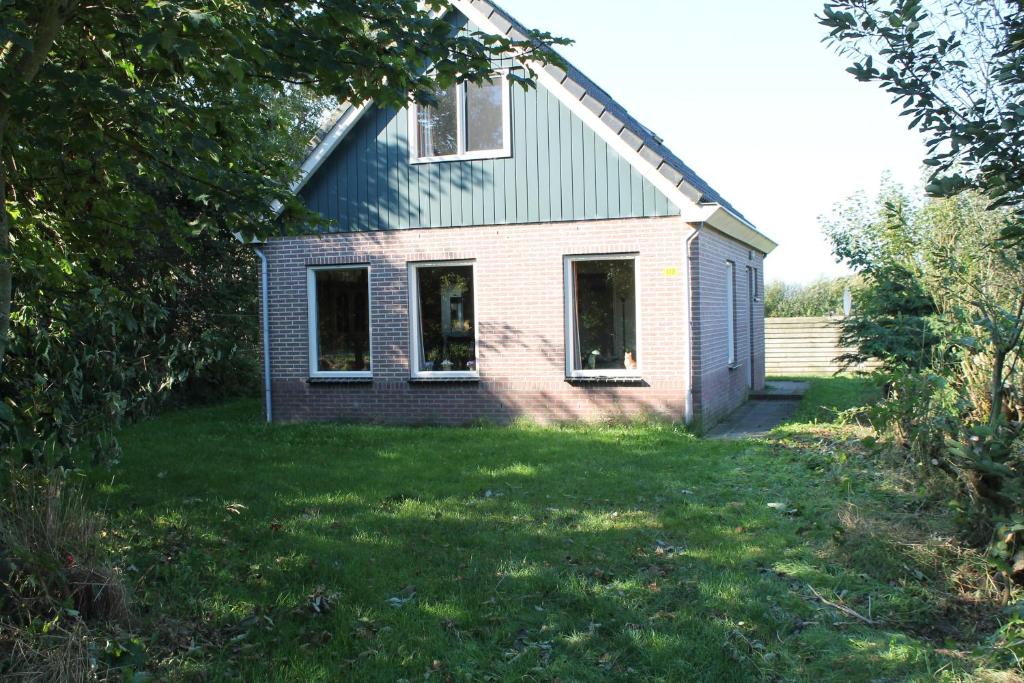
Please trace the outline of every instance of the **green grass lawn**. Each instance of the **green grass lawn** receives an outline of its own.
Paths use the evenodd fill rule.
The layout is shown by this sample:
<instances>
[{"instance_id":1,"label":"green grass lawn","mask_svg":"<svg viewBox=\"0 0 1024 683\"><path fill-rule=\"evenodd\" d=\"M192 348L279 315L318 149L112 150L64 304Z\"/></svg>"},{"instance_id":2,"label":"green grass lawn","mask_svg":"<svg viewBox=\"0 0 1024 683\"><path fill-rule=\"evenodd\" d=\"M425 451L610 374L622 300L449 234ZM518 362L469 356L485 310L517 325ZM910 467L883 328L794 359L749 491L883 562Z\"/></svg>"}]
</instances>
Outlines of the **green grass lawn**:
<instances>
[{"instance_id":1,"label":"green grass lawn","mask_svg":"<svg viewBox=\"0 0 1024 683\"><path fill-rule=\"evenodd\" d=\"M828 424L833 414L874 395L863 381L817 379L797 422L780 429L772 440L739 442L703 441L667 425L549 428L526 425L456 429L323 425L265 426L254 402L172 413L134 426L123 435L124 458L113 479L99 485L111 522L110 544L126 566L151 662L161 678L314 681L343 680L823 680L852 681L964 679L983 661L969 650L982 638L969 630L979 619L943 579L941 549L927 545L934 532L915 527L922 501L895 477L869 466L851 429Z\"/></svg>"}]
</instances>

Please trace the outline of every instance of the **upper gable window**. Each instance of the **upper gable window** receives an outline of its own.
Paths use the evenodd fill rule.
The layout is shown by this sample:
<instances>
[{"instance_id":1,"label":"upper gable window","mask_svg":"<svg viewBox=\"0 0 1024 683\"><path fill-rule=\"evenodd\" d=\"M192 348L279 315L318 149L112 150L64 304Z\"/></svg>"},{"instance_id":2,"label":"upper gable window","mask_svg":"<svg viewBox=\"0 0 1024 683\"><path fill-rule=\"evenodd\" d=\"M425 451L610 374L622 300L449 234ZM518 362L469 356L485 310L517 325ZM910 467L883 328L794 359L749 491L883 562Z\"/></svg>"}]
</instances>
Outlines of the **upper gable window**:
<instances>
[{"instance_id":1,"label":"upper gable window","mask_svg":"<svg viewBox=\"0 0 1024 683\"><path fill-rule=\"evenodd\" d=\"M508 81L503 71L492 79L478 84L472 83L453 85L435 92L436 105L410 105L410 147L412 163L473 159L496 158L510 155L510 114Z\"/></svg>"}]
</instances>

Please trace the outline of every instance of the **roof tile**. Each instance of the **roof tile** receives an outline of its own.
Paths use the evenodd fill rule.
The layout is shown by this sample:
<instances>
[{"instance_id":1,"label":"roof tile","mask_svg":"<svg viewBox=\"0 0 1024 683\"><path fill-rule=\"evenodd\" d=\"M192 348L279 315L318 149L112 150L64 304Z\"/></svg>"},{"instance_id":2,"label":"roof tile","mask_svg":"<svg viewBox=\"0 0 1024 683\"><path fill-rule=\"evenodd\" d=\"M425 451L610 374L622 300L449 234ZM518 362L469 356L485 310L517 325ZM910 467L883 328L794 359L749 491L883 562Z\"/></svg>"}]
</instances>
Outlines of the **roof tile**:
<instances>
[{"instance_id":1,"label":"roof tile","mask_svg":"<svg viewBox=\"0 0 1024 683\"><path fill-rule=\"evenodd\" d=\"M618 135L624 127L624 123L611 112L606 109L601 116L601 120L612 129L615 134Z\"/></svg>"},{"instance_id":2,"label":"roof tile","mask_svg":"<svg viewBox=\"0 0 1024 683\"><path fill-rule=\"evenodd\" d=\"M661 166L657 170L674 185L672 186L678 186L683 179L683 177L681 173L666 162L662 162Z\"/></svg>"},{"instance_id":3,"label":"roof tile","mask_svg":"<svg viewBox=\"0 0 1024 683\"><path fill-rule=\"evenodd\" d=\"M529 37L528 33L521 27L515 24L513 24L510 30L507 32L510 38L514 40L521 41L526 41Z\"/></svg>"},{"instance_id":4,"label":"roof tile","mask_svg":"<svg viewBox=\"0 0 1024 683\"><path fill-rule=\"evenodd\" d=\"M660 154L649 146L645 144L639 151L641 157L656 167L665 162Z\"/></svg>"},{"instance_id":5,"label":"roof tile","mask_svg":"<svg viewBox=\"0 0 1024 683\"><path fill-rule=\"evenodd\" d=\"M544 70L556 79L561 84L567 76L566 72L559 66L552 64L548 64L544 66Z\"/></svg>"},{"instance_id":6,"label":"roof tile","mask_svg":"<svg viewBox=\"0 0 1024 683\"><path fill-rule=\"evenodd\" d=\"M580 100L587 91L584 87L574 80L572 73L569 73L567 78L563 83L563 85L572 95Z\"/></svg>"},{"instance_id":7,"label":"roof tile","mask_svg":"<svg viewBox=\"0 0 1024 683\"><path fill-rule=\"evenodd\" d=\"M496 26L501 33L506 34L513 25L512 21L495 7L494 12L490 18L491 22Z\"/></svg>"},{"instance_id":8,"label":"roof tile","mask_svg":"<svg viewBox=\"0 0 1024 683\"><path fill-rule=\"evenodd\" d=\"M588 93L582 98L582 103L596 115L599 117L605 112L605 105Z\"/></svg>"},{"instance_id":9,"label":"roof tile","mask_svg":"<svg viewBox=\"0 0 1024 683\"><path fill-rule=\"evenodd\" d=\"M638 150L642 147L644 143L643 139L627 126L618 134L633 150Z\"/></svg>"}]
</instances>

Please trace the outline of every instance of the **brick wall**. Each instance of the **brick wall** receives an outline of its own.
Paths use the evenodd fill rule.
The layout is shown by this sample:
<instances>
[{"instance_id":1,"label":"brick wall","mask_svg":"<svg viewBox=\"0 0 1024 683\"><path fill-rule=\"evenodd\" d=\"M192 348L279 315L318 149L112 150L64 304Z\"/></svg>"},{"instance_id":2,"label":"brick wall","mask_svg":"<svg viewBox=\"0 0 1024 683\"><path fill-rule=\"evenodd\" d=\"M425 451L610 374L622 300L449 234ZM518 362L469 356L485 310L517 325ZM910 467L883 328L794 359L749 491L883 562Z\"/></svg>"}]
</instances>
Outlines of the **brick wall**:
<instances>
[{"instance_id":1,"label":"brick wall","mask_svg":"<svg viewBox=\"0 0 1024 683\"><path fill-rule=\"evenodd\" d=\"M686 312L683 254L690 226L677 217L549 224L354 233L274 239L265 245L270 271L270 318L274 413L277 420L366 420L388 422L462 423L482 418L504 421L521 416L547 421L637 416L648 412L675 420L682 420L688 383L685 352ZM563 290L563 255L636 252L640 307L640 356L644 382L643 386L572 385L565 382ZM479 344L477 354L481 381L473 384L410 384L407 267L409 262L475 259L475 291ZM309 384L306 270L309 265L364 263L370 264L373 384ZM702 366L706 382L718 382L717 365ZM731 390L727 401L738 402L744 392ZM711 317L702 328L713 333ZM746 265L746 250L737 264Z\"/></svg>"},{"instance_id":2,"label":"brick wall","mask_svg":"<svg viewBox=\"0 0 1024 683\"><path fill-rule=\"evenodd\" d=\"M694 420L699 429L708 429L745 401L750 389L763 389L765 373L763 287L763 255L709 227L703 227L691 244L691 276L696 286L694 307L698 312L694 320ZM727 328L726 261L735 263L736 365L731 367L728 361ZM747 268L756 269L758 297L753 301L753 327L750 312L751 294Z\"/></svg>"}]
</instances>

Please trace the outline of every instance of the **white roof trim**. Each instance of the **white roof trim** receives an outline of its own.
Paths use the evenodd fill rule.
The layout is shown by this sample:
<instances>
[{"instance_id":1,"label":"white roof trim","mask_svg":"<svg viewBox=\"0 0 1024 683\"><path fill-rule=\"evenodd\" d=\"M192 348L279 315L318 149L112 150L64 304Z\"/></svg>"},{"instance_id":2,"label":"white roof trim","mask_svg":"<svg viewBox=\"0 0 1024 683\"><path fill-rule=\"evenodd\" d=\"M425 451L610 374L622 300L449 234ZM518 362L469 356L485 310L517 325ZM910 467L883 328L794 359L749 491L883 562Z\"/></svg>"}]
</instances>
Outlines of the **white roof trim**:
<instances>
[{"instance_id":1,"label":"white roof trim","mask_svg":"<svg viewBox=\"0 0 1024 683\"><path fill-rule=\"evenodd\" d=\"M350 108L342 115L324 138L308 155L300 168L299 178L293 183L291 190L294 194L300 190L336 148L348 133L362 117L372 104L372 99L360 105Z\"/></svg>"},{"instance_id":2,"label":"white roof trim","mask_svg":"<svg viewBox=\"0 0 1024 683\"><path fill-rule=\"evenodd\" d=\"M292 184L290 190L294 195L303 187L367 111L372 103L371 99L361 105L349 108L335 123L327 134L313 149L307 156L300 167L299 177ZM280 214L284 206L277 200L272 200L271 208L275 215Z\"/></svg>"},{"instance_id":3,"label":"white roof trim","mask_svg":"<svg viewBox=\"0 0 1024 683\"><path fill-rule=\"evenodd\" d=\"M766 255L772 252L779 245L752 227L750 223L744 220L731 211L719 204L705 204L697 206L691 212L683 211L682 216L684 220L690 223L703 223L734 239L752 247Z\"/></svg>"}]
</instances>

